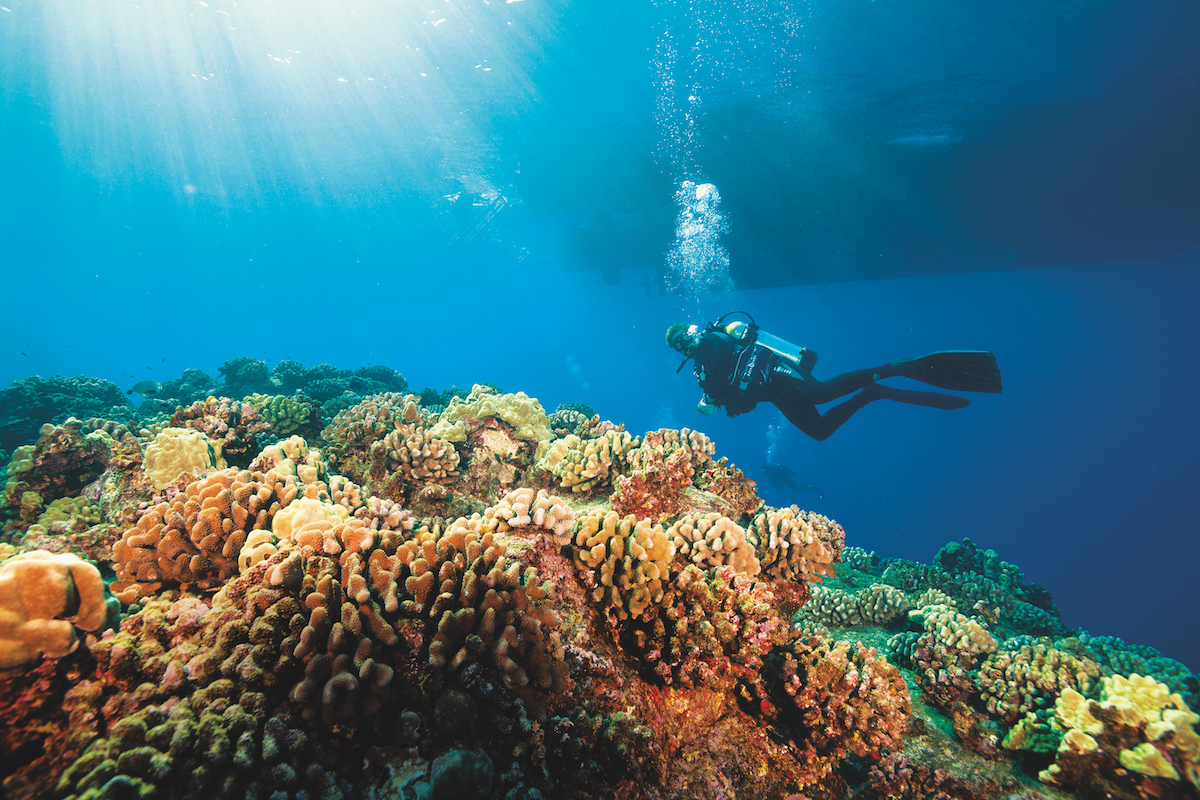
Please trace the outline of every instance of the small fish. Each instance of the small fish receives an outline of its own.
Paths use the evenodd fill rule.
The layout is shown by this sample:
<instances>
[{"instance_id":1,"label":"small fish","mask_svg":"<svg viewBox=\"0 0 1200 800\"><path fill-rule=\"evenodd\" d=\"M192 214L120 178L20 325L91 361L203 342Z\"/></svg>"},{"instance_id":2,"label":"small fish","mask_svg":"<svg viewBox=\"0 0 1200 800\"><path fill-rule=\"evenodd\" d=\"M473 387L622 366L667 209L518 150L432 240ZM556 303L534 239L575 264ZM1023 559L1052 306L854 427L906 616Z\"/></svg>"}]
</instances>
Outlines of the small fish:
<instances>
[{"instance_id":1,"label":"small fish","mask_svg":"<svg viewBox=\"0 0 1200 800\"><path fill-rule=\"evenodd\" d=\"M147 397L152 397L158 394L162 387L160 382L149 380L145 380L137 383L131 389L127 391L127 395L131 395L135 392Z\"/></svg>"}]
</instances>

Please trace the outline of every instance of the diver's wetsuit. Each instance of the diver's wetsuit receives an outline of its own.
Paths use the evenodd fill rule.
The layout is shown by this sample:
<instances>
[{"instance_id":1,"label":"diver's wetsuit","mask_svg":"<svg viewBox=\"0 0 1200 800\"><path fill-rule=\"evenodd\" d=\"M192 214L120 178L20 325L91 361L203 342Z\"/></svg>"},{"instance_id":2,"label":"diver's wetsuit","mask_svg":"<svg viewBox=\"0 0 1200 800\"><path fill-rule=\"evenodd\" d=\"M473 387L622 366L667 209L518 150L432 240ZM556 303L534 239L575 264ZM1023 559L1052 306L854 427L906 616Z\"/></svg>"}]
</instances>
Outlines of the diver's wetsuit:
<instances>
[{"instance_id":1,"label":"diver's wetsuit","mask_svg":"<svg viewBox=\"0 0 1200 800\"><path fill-rule=\"evenodd\" d=\"M731 335L715 329L702 337L692 356L695 363L694 372L702 389L717 404L725 407L730 417L751 411L761 401L771 402L801 431L817 440L825 440L858 410L874 400L884 398L914 404L945 408L960 408L970 403L954 395L880 387L875 381L902 374L895 363L841 374L826 381L809 380L795 368L770 350L758 344L749 349ZM822 413L815 407L865 388L869 389ZM739 387L746 380L746 388Z\"/></svg>"}]
</instances>

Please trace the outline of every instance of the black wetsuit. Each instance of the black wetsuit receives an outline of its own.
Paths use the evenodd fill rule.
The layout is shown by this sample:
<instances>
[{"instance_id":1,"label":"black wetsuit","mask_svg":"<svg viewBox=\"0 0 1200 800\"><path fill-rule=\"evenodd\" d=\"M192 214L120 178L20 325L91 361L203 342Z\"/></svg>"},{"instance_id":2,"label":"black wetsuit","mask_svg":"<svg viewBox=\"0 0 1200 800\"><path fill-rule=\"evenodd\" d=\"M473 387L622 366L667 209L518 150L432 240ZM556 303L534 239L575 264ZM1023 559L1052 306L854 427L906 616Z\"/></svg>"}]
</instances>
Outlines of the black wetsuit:
<instances>
[{"instance_id":1,"label":"black wetsuit","mask_svg":"<svg viewBox=\"0 0 1200 800\"><path fill-rule=\"evenodd\" d=\"M815 405L829 402L872 384L879 374L889 372L889 365L846 373L823 382L808 377L772 351L758 344L749 346L720 330L704 334L693 354L695 365L694 372L702 389L717 404L723 406L730 417L752 411L759 402L772 402L794 426L815 439L825 440L856 411L875 398L860 395L829 409L823 416Z\"/></svg>"}]
</instances>

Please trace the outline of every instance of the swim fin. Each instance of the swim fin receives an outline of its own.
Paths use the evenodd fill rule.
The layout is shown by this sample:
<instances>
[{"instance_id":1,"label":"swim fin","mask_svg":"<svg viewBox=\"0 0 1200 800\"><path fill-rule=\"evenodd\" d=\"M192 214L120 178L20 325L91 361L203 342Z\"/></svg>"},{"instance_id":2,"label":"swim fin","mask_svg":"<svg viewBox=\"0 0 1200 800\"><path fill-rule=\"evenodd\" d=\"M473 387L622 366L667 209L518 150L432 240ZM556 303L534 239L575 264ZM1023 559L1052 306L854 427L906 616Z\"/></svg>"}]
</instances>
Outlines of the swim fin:
<instances>
[{"instance_id":1,"label":"swim fin","mask_svg":"<svg viewBox=\"0 0 1200 800\"><path fill-rule=\"evenodd\" d=\"M953 410L966 407L972 402L968 399L954 395L931 392L900 389L878 383L873 383L866 386L860 394L870 400L884 399L909 404L925 406L945 410Z\"/></svg>"},{"instance_id":2,"label":"swim fin","mask_svg":"<svg viewBox=\"0 0 1200 800\"><path fill-rule=\"evenodd\" d=\"M927 384L952 391L964 391L990 393L1002 393L1001 375L994 355L986 351L940 351L922 357L891 362L892 375L914 379Z\"/></svg>"}]
</instances>

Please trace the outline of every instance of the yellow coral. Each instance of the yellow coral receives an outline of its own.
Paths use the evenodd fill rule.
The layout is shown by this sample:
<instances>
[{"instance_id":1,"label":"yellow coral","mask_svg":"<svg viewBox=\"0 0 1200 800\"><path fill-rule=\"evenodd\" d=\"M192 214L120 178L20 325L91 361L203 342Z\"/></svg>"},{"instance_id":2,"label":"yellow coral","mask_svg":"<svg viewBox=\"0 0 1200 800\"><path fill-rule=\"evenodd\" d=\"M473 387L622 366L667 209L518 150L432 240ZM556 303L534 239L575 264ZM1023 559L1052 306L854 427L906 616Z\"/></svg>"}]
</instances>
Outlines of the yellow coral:
<instances>
[{"instance_id":1,"label":"yellow coral","mask_svg":"<svg viewBox=\"0 0 1200 800\"><path fill-rule=\"evenodd\" d=\"M154 440L146 449L144 459L146 474L156 489L161 489L184 473L189 473L194 470L205 472L226 468L226 463L221 453L221 444L210 439L201 432L190 428L166 428L157 434Z\"/></svg>"},{"instance_id":2,"label":"yellow coral","mask_svg":"<svg viewBox=\"0 0 1200 800\"><path fill-rule=\"evenodd\" d=\"M466 418L483 419L490 417L502 420L514 428L516 438L529 441L549 440L552 436L547 415L539 402L522 392L514 394L496 394L485 387L475 385L466 400L455 397L441 415L431 430L433 436L451 442L464 442L467 438L466 426L462 420Z\"/></svg>"},{"instance_id":3,"label":"yellow coral","mask_svg":"<svg viewBox=\"0 0 1200 800\"><path fill-rule=\"evenodd\" d=\"M597 509L582 520L575 538L575 560L580 570L592 579L592 600L608 607L619 619L640 618L650 606L662 600L666 583L669 579L674 547L660 525L651 525L649 520L638 520L631 515L622 518L616 512Z\"/></svg>"},{"instance_id":4,"label":"yellow coral","mask_svg":"<svg viewBox=\"0 0 1200 800\"><path fill-rule=\"evenodd\" d=\"M312 522L324 521L335 525L348 519L351 515L345 506L322 502L308 497L295 500L276 514L272 523L271 530L279 540L289 540L302 528ZM249 540L242 549L249 545Z\"/></svg>"}]
</instances>

